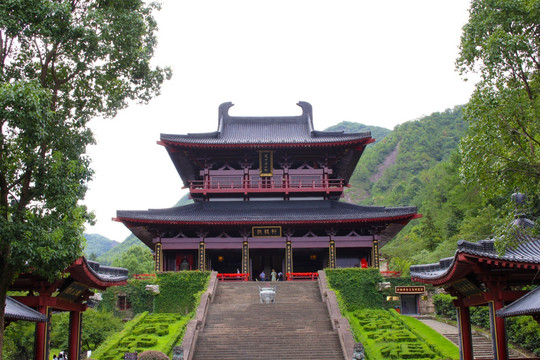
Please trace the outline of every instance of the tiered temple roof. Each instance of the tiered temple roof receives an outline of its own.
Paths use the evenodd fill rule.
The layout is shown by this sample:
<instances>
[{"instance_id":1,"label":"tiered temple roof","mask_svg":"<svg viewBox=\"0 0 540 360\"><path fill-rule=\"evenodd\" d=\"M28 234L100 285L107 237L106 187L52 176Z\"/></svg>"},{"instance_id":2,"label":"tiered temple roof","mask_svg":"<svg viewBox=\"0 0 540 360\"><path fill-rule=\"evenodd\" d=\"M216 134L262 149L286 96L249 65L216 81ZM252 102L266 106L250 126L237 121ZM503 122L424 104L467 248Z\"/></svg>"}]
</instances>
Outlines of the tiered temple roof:
<instances>
[{"instance_id":1,"label":"tiered temple roof","mask_svg":"<svg viewBox=\"0 0 540 360\"><path fill-rule=\"evenodd\" d=\"M391 207L363 206L336 201L318 200L300 200L296 201L230 201L202 202L166 209L153 209L146 211L118 211L116 220L129 224L130 228L152 224L171 225L190 225L205 224L213 226L234 225L307 224L340 224L347 223L384 224L384 227L388 227L384 241L389 239L399 232L410 220L418 217L416 207ZM151 237L157 235L148 233L146 238L142 239L146 243L151 244ZM142 233L138 234L139 238L143 237Z\"/></svg>"}]
</instances>

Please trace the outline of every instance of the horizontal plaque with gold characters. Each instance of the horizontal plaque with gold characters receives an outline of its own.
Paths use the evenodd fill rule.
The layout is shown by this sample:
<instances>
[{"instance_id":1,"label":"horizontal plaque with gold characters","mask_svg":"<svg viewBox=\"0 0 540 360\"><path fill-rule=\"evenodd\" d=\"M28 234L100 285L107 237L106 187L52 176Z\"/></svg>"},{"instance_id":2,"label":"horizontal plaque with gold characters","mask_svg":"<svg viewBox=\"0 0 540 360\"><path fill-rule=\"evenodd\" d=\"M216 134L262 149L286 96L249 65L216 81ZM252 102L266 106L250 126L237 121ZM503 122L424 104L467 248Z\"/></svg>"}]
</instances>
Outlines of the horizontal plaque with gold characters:
<instances>
[{"instance_id":1,"label":"horizontal plaque with gold characters","mask_svg":"<svg viewBox=\"0 0 540 360\"><path fill-rule=\"evenodd\" d=\"M262 237L270 237L274 238L278 237L282 237L282 227L280 226L253 226L252 229L252 236L253 238Z\"/></svg>"},{"instance_id":2,"label":"horizontal plaque with gold characters","mask_svg":"<svg viewBox=\"0 0 540 360\"><path fill-rule=\"evenodd\" d=\"M400 294L420 294L425 292L425 286L396 286L395 289L395 293Z\"/></svg>"},{"instance_id":3,"label":"horizontal plaque with gold characters","mask_svg":"<svg viewBox=\"0 0 540 360\"><path fill-rule=\"evenodd\" d=\"M74 302L78 300L85 292L85 291L89 289L86 285L76 281L75 281L70 284L57 295L57 297L70 302Z\"/></svg>"}]
</instances>

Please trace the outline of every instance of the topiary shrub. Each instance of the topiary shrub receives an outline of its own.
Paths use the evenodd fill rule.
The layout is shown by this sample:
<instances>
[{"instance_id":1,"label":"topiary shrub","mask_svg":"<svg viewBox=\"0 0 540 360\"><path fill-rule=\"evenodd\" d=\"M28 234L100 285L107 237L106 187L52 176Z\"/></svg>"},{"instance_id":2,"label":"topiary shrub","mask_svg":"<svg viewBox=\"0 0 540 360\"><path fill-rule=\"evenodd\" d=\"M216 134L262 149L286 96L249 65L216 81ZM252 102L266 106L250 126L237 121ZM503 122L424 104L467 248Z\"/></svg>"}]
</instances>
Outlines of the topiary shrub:
<instances>
[{"instance_id":1,"label":"topiary shrub","mask_svg":"<svg viewBox=\"0 0 540 360\"><path fill-rule=\"evenodd\" d=\"M150 351L145 351L139 354L137 358L139 360L170 360L170 358L165 354L159 351L149 350Z\"/></svg>"},{"instance_id":2,"label":"topiary shrub","mask_svg":"<svg viewBox=\"0 0 540 360\"><path fill-rule=\"evenodd\" d=\"M383 295L378 291L377 286L383 279L378 269L372 268L362 269L364 268L340 268L336 269L325 269L329 287L336 292L342 303L346 311L354 311L360 309L382 309Z\"/></svg>"}]
</instances>

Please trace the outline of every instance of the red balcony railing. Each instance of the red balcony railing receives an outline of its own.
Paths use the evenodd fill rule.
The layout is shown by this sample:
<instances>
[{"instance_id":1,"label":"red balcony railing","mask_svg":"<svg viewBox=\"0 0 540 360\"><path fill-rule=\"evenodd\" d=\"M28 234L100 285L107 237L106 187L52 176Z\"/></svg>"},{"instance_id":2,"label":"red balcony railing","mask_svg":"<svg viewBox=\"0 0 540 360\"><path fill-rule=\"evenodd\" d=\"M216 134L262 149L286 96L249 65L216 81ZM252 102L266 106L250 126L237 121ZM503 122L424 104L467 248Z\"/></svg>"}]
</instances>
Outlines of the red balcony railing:
<instances>
[{"instance_id":1,"label":"red balcony railing","mask_svg":"<svg viewBox=\"0 0 540 360\"><path fill-rule=\"evenodd\" d=\"M198 194L219 193L251 193L274 192L284 193L299 192L322 192L326 193L335 192L342 192L344 187L344 183L343 179L316 180L310 179L296 179L288 181L278 179L258 180L194 180L190 182L190 192Z\"/></svg>"},{"instance_id":2,"label":"red balcony railing","mask_svg":"<svg viewBox=\"0 0 540 360\"><path fill-rule=\"evenodd\" d=\"M217 276L218 280L223 281L248 281L249 279L249 273L218 273Z\"/></svg>"}]
</instances>

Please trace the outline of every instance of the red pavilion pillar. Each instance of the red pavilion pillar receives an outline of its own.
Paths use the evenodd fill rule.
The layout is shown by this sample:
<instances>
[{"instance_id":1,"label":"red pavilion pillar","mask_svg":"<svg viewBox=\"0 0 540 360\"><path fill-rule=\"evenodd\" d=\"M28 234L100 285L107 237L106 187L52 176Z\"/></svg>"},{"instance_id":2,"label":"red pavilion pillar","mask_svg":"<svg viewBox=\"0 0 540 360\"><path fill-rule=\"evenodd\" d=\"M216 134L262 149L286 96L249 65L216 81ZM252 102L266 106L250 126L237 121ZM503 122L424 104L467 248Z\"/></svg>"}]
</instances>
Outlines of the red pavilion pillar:
<instances>
[{"instance_id":1,"label":"red pavilion pillar","mask_svg":"<svg viewBox=\"0 0 540 360\"><path fill-rule=\"evenodd\" d=\"M34 351L35 355L35 359L40 360L48 360L49 358L50 341L51 321L52 310L49 306L45 305L41 305L41 301L38 307L38 311L43 314L47 316L47 322L36 322L35 338Z\"/></svg>"},{"instance_id":2,"label":"red pavilion pillar","mask_svg":"<svg viewBox=\"0 0 540 360\"><path fill-rule=\"evenodd\" d=\"M463 306L456 307L458 324L459 336L460 360L473 360L473 349L472 336L469 307Z\"/></svg>"},{"instance_id":3,"label":"red pavilion pillar","mask_svg":"<svg viewBox=\"0 0 540 360\"><path fill-rule=\"evenodd\" d=\"M495 300L488 303L489 308L489 312L491 332L494 360L505 360L509 359L507 349L506 336L505 323L504 318L496 317L496 311L504 307L503 300Z\"/></svg>"},{"instance_id":4,"label":"red pavilion pillar","mask_svg":"<svg viewBox=\"0 0 540 360\"><path fill-rule=\"evenodd\" d=\"M71 360L80 360L81 350L81 340L82 318L82 312L76 311L70 311L69 331L69 335L68 358Z\"/></svg>"}]
</instances>

